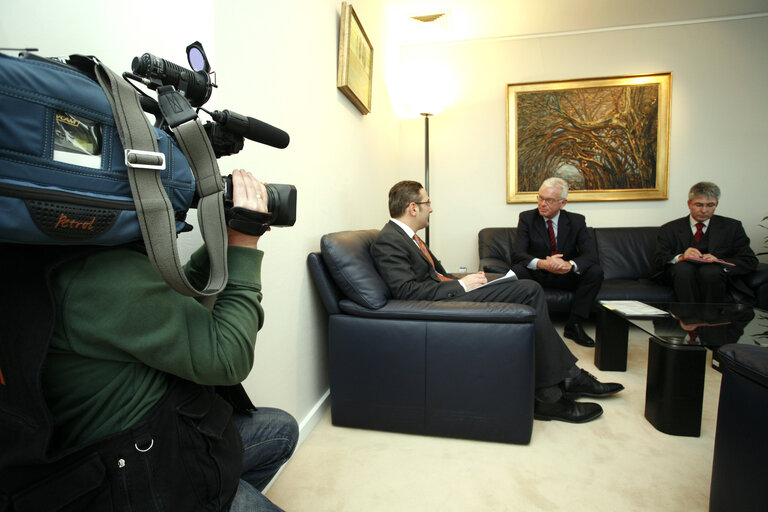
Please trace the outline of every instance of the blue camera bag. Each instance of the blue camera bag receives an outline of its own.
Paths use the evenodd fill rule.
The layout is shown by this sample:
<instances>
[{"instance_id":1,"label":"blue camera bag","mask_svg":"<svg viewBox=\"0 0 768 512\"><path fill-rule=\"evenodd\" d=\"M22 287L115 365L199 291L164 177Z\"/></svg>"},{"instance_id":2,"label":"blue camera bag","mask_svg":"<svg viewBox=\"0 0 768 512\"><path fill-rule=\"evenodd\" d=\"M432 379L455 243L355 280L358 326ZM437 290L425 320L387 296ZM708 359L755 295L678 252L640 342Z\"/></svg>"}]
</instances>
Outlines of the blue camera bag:
<instances>
[{"instance_id":1,"label":"blue camera bag","mask_svg":"<svg viewBox=\"0 0 768 512\"><path fill-rule=\"evenodd\" d=\"M187 296L214 296L227 282L226 248L227 237L223 206L223 185L212 147L198 116L181 93L172 88L165 90L159 106L172 135L151 126L143 111L137 90L93 57L70 56L66 63L33 56L17 58L0 54L0 243L55 245L117 245L143 239L151 263L170 287ZM199 289L189 282L180 263L176 234L186 226L184 219L197 193L198 219L211 263L208 283Z\"/></svg>"},{"instance_id":2,"label":"blue camera bag","mask_svg":"<svg viewBox=\"0 0 768 512\"><path fill-rule=\"evenodd\" d=\"M0 54L0 241L13 243L115 245L142 239L133 197L127 175L124 151L108 99L99 83L74 68L53 62L29 58L15 58ZM175 213L177 232L185 228L184 218L195 194L195 180L187 160L171 137L163 131L154 128L159 151L165 155L165 168L158 171ZM90 137L99 147L78 151L78 134Z\"/></svg>"}]
</instances>

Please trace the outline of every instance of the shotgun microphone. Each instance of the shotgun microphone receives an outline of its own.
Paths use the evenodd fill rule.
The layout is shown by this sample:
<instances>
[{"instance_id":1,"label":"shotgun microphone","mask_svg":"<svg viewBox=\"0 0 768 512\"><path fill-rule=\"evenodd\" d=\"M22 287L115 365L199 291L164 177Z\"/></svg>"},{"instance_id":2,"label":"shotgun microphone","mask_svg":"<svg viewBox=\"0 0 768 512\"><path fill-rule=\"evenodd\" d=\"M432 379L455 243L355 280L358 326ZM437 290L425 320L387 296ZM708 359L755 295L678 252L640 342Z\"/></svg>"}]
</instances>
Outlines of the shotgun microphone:
<instances>
[{"instance_id":1,"label":"shotgun microphone","mask_svg":"<svg viewBox=\"0 0 768 512\"><path fill-rule=\"evenodd\" d=\"M285 131L254 118L242 115L229 110L217 111L211 112L211 117L217 122L224 126L228 130L234 133L245 137L256 142L262 143L276 148L283 149L287 147L290 140L289 136Z\"/></svg>"}]
</instances>

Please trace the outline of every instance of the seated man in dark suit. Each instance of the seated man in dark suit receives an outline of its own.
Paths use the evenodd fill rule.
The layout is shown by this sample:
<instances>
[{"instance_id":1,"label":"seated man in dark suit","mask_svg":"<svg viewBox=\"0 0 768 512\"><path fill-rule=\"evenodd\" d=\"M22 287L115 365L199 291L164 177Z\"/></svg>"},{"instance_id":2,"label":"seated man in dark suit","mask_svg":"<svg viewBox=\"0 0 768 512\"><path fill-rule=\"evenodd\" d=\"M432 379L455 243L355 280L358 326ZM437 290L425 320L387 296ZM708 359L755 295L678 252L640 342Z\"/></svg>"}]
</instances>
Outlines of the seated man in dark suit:
<instances>
[{"instance_id":1,"label":"seated man in dark suit","mask_svg":"<svg viewBox=\"0 0 768 512\"><path fill-rule=\"evenodd\" d=\"M576 359L563 342L550 322L542 288L532 280L513 280L482 286L488 282L486 276L481 272L457 279L450 275L416 234L417 230L427 227L432 210L426 190L416 181L402 181L393 186L389 193L389 207L391 219L382 229L371 247L371 253L378 270L395 298L403 300L432 300L517 303L528 305L537 310L534 324L535 348L535 385L536 391L534 417L541 420L557 420L576 423L587 422L603 414L601 406L595 403L573 401L580 396L603 397L611 395L623 389L623 385L612 383L601 383L593 376L575 365Z\"/></svg>"},{"instance_id":2,"label":"seated man in dark suit","mask_svg":"<svg viewBox=\"0 0 768 512\"><path fill-rule=\"evenodd\" d=\"M515 245L512 249L513 271L521 278L533 279L544 287L570 290L574 292L569 315L564 331L565 336L584 346L593 347L596 343L583 329L582 322L588 318L603 281L603 271L599 264L595 241L589 232L583 215L568 212L563 209L567 203L568 183L560 178L549 178L542 183L537 196L538 208L522 212L519 216Z\"/></svg>"},{"instance_id":3,"label":"seated man in dark suit","mask_svg":"<svg viewBox=\"0 0 768 512\"><path fill-rule=\"evenodd\" d=\"M735 276L746 274L756 269L758 261L750 246L750 242L740 221L714 214L720 195L720 188L712 182L699 182L689 190L688 207L691 215L663 224L659 232L654 260L654 265L658 275L673 286L677 301L682 302L721 303L725 301L729 291L734 292L739 298L748 301L753 297L752 291L738 280L730 279Z\"/></svg>"}]
</instances>

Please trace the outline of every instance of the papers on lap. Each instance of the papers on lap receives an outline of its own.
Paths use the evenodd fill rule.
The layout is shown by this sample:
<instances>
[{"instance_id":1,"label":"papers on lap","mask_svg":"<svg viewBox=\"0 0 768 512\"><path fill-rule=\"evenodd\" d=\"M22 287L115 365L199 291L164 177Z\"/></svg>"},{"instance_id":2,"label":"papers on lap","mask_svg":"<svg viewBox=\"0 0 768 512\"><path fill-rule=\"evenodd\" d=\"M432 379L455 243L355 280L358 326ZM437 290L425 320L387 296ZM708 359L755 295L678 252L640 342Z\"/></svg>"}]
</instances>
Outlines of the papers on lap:
<instances>
[{"instance_id":1,"label":"papers on lap","mask_svg":"<svg viewBox=\"0 0 768 512\"><path fill-rule=\"evenodd\" d=\"M718 263L724 265L731 266L735 266L735 264L720 259L710 260L702 258L692 257L687 258L683 257L677 261L686 261L694 263Z\"/></svg>"},{"instance_id":2,"label":"papers on lap","mask_svg":"<svg viewBox=\"0 0 768 512\"><path fill-rule=\"evenodd\" d=\"M628 316L669 316L669 313L639 301L625 300L618 300L614 301L606 300L601 300L599 303L608 309L617 311L622 314Z\"/></svg>"},{"instance_id":3,"label":"papers on lap","mask_svg":"<svg viewBox=\"0 0 768 512\"><path fill-rule=\"evenodd\" d=\"M515 273L510 269L505 275L499 278L479 286L475 289L481 288L485 286L491 285L508 281L517 280L518 278Z\"/></svg>"}]
</instances>

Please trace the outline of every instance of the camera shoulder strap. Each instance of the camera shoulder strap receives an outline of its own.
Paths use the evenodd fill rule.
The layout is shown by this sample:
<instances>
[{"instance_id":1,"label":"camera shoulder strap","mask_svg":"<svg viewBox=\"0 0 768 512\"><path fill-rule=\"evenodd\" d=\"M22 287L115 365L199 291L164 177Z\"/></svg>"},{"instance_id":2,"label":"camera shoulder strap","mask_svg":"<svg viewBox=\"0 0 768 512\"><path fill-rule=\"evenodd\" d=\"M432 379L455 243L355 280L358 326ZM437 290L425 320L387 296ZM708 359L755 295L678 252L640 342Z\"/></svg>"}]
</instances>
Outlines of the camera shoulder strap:
<instances>
[{"instance_id":1,"label":"camera shoulder strap","mask_svg":"<svg viewBox=\"0 0 768 512\"><path fill-rule=\"evenodd\" d=\"M158 152L157 141L151 126L140 106L138 94L129 83L96 60L95 68L96 76L110 103L124 150L126 167L142 234L150 261L165 281L176 291L186 296L211 296L219 292L226 284L228 275L226 258L227 236L223 209L221 177L210 142L197 116L174 128L174 134L194 174L199 195L198 218L203 238L209 255L210 267L208 283L202 290L196 289L187 279L183 271L178 252L174 210L163 185L159 171L165 167L164 155Z\"/></svg>"}]
</instances>

